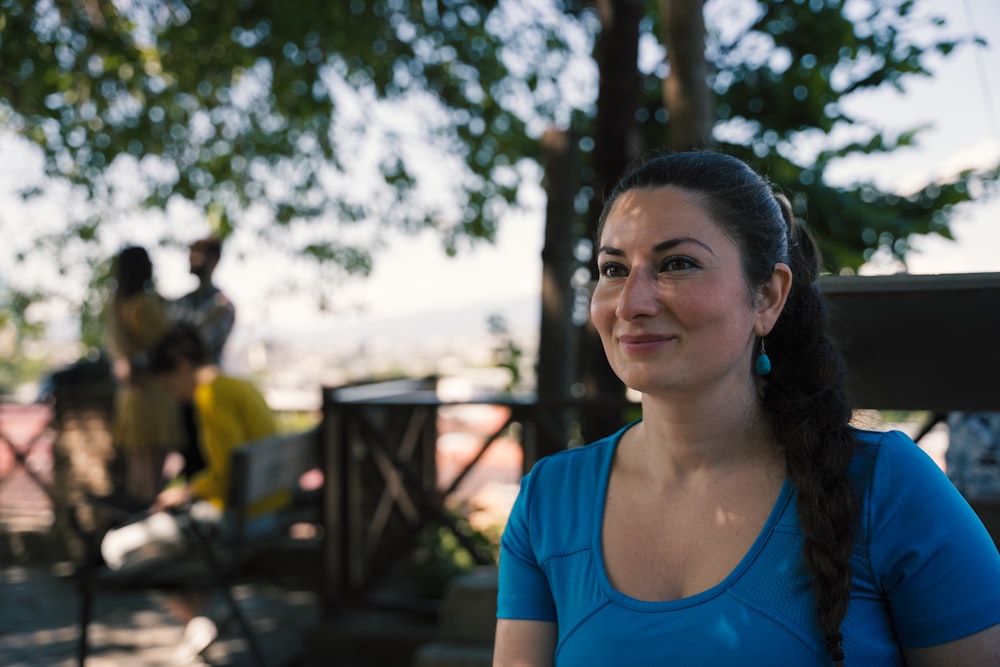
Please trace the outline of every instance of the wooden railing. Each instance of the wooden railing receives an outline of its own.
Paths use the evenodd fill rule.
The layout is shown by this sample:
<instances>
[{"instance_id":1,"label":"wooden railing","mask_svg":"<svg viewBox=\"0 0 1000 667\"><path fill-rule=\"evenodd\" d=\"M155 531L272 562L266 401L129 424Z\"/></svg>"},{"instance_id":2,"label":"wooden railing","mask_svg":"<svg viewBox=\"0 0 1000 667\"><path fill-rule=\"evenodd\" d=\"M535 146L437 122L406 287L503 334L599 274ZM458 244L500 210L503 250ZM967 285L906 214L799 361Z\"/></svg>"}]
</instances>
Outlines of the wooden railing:
<instances>
[{"instance_id":1,"label":"wooden railing","mask_svg":"<svg viewBox=\"0 0 1000 667\"><path fill-rule=\"evenodd\" d=\"M515 438L523 452L517 478L543 453L561 450L572 439L569 432L581 411L612 411L624 418L631 405L624 401L518 400L509 398L479 399L457 402L440 400L434 390L418 382L413 391L377 396L368 387L361 391L329 389L324 392L322 428L326 487L325 492L324 599L329 610L341 605L374 602L385 579L412 555L417 537L428 528L446 528L477 563L492 563L492 555L484 553L468 533L464 521L451 512L453 496L501 438ZM473 405L501 407L506 415L483 434L461 469L444 484L438 484L437 443L439 437L438 418L441 410Z\"/></svg>"},{"instance_id":2,"label":"wooden railing","mask_svg":"<svg viewBox=\"0 0 1000 667\"><path fill-rule=\"evenodd\" d=\"M43 403L26 405L10 403L0 403L0 516L23 514L50 515L53 503L53 461L52 448L55 435L53 427L53 412L51 406Z\"/></svg>"}]
</instances>

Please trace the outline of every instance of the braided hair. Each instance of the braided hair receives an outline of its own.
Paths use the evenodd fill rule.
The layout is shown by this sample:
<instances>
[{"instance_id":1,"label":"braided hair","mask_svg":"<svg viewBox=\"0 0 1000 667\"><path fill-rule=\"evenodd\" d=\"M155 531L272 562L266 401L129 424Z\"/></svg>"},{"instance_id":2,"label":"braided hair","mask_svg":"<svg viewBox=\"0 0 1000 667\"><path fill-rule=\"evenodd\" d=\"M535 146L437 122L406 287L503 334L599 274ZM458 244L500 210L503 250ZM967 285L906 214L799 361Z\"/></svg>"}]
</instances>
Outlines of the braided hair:
<instances>
[{"instance_id":1,"label":"braided hair","mask_svg":"<svg viewBox=\"0 0 1000 667\"><path fill-rule=\"evenodd\" d=\"M828 317L824 301L815 283L821 265L817 246L806 230L796 223L789 203L743 161L717 152L699 151L659 155L641 160L621 179L606 200L598 227L598 239L608 212L619 195L636 188L677 187L696 198L739 249L744 277L752 294L770 280L775 263L788 263L794 279L782 313L767 337L767 350L774 368L761 385L762 400L784 455L788 477L796 490L798 519L804 534L803 558L812 582L816 613L831 661L842 666L844 655L840 626L849 604L851 580L850 560L854 544L854 528L860 505L846 472L857 442L849 426L851 408L845 391L846 369L842 354L828 333Z\"/></svg>"}]
</instances>

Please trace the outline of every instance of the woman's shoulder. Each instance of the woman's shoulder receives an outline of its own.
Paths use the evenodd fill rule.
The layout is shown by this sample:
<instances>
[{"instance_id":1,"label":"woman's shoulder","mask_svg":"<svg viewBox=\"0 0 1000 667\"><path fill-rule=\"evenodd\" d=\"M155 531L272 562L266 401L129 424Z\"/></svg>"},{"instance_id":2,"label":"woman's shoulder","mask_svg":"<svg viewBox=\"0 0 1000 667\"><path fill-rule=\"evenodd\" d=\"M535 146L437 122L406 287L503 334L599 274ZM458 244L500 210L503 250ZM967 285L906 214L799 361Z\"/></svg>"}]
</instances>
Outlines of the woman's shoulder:
<instances>
[{"instance_id":1,"label":"woman's shoulder","mask_svg":"<svg viewBox=\"0 0 1000 667\"><path fill-rule=\"evenodd\" d=\"M880 431L857 430L856 434L859 445L852 463L852 474L869 511L880 511L890 507L915 506L926 506L934 508L937 513L943 512L945 507L967 505L937 461L908 435L898 430Z\"/></svg>"},{"instance_id":2,"label":"woman's shoulder","mask_svg":"<svg viewBox=\"0 0 1000 667\"><path fill-rule=\"evenodd\" d=\"M147 291L136 294L121 302L121 316L131 327L146 327L158 331L165 331L169 324L166 301L163 297L154 291Z\"/></svg>"},{"instance_id":3,"label":"woman's shoulder","mask_svg":"<svg viewBox=\"0 0 1000 667\"><path fill-rule=\"evenodd\" d=\"M567 505L589 505L606 480L614 449L620 437L620 432L591 443L563 450L544 457L536 462L522 480L522 493L527 501L536 508L549 506L560 507Z\"/></svg>"},{"instance_id":4,"label":"woman's shoulder","mask_svg":"<svg viewBox=\"0 0 1000 667\"><path fill-rule=\"evenodd\" d=\"M218 387L224 388L236 391L246 391L253 388L252 383L247 379L243 378L223 372L219 372L213 379L213 383Z\"/></svg>"},{"instance_id":5,"label":"woman's shoulder","mask_svg":"<svg viewBox=\"0 0 1000 667\"><path fill-rule=\"evenodd\" d=\"M932 474L936 475L944 473L927 452L922 449L910 436L900 430L873 430L854 428L852 430L858 445L856 449L852 467L856 475L867 477L873 476L890 477Z\"/></svg>"},{"instance_id":6,"label":"woman's shoulder","mask_svg":"<svg viewBox=\"0 0 1000 667\"><path fill-rule=\"evenodd\" d=\"M601 465L612 452L621 436L623 430L587 444L568 448L539 459L534 465L529 475L540 476L562 476L579 471L600 469Z\"/></svg>"},{"instance_id":7,"label":"woman's shoulder","mask_svg":"<svg viewBox=\"0 0 1000 667\"><path fill-rule=\"evenodd\" d=\"M167 307L167 302L164 297L154 290L148 290L138 293L122 301L123 306L127 308L146 310L165 311Z\"/></svg>"},{"instance_id":8,"label":"woman's shoulder","mask_svg":"<svg viewBox=\"0 0 1000 667\"><path fill-rule=\"evenodd\" d=\"M243 400L248 398L255 400L263 400L263 396L254 383L248 379L220 372L206 385L206 391L220 397L230 397L235 400Z\"/></svg>"},{"instance_id":9,"label":"woman's shoulder","mask_svg":"<svg viewBox=\"0 0 1000 667\"><path fill-rule=\"evenodd\" d=\"M995 610L1000 571L995 543L973 510L935 460L907 435L899 431L858 431L858 448L855 463L867 461L870 472L863 487L861 531L858 536L858 553L866 564L858 572L868 571L872 584L889 599L893 610L893 623L904 644L914 646L946 643L996 621Z\"/></svg>"},{"instance_id":10,"label":"woman's shoulder","mask_svg":"<svg viewBox=\"0 0 1000 667\"><path fill-rule=\"evenodd\" d=\"M855 458L869 461L871 465L908 466L924 467L929 464L940 471L929 454L907 434L898 430L870 430L853 427L852 431L858 444Z\"/></svg>"},{"instance_id":11,"label":"woman's shoulder","mask_svg":"<svg viewBox=\"0 0 1000 667\"><path fill-rule=\"evenodd\" d=\"M521 539L531 541L537 558L542 559L549 555L577 550L588 544L593 532L595 518L599 515L599 505L604 497L603 490L617 437L610 436L588 444L564 450L539 459L524 478L505 535L508 547Z\"/></svg>"}]
</instances>

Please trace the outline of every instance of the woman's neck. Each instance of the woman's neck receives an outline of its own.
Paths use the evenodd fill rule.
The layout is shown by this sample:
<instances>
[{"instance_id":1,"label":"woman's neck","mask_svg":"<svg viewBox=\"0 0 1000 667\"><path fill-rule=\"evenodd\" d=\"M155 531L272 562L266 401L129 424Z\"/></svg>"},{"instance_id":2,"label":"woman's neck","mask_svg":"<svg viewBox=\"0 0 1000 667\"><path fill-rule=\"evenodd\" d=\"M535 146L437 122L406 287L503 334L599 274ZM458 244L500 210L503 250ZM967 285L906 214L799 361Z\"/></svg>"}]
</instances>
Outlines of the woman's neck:
<instances>
[{"instance_id":1,"label":"woman's neck","mask_svg":"<svg viewBox=\"0 0 1000 667\"><path fill-rule=\"evenodd\" d=\"M742 401L717 402L671 401L643 396L643 421L628 432L623 444L623 462L637 466L637 470L645 470L653 480L665 481L759 465L783 466L783 458L762 404L755 393Z\"/></svg>"},{"instance_id":2,"label":"woman's neck","mask_svg":"<svg viewBox=\"0 0 1000 667\"><path fill-rule=\"evenodd\" d=\"M220 374L220 370L218 366L213 364L199 366L195 371L196 385L200 386L202 385L209 384L217 378Z\"/></svg>"}]
</instances>

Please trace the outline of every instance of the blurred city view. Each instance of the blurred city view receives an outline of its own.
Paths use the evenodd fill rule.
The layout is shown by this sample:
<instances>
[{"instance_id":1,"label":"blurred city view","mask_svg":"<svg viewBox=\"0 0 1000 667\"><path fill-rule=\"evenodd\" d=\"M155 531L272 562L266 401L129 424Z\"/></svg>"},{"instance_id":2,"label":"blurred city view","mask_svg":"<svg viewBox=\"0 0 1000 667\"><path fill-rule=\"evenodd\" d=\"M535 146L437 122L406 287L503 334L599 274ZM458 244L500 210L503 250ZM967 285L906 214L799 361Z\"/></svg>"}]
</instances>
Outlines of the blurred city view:
<instances>
[{"instance_id":1,"label":"blurred city view","mask_svg":"<svg viewBox=\"0 0 1000 667\"><path fill-rule=\"evenodd\" d=\"M321 388L404 377L436 376L466 381L470 390L478 394L530 390L537 348L537 300L525 299L519 302L485 304L480 307L437 311L397 318L388 317L360 324L326 325L314 322L292 328L277 326L271 331L237 325L225 349L223 367L235 374L255 380L276 411L316 411L319 407ZM46 376L88 358L75 336L71 323L66 323L66 330L26 344L21 353L32 361L33 375L17 387L4 387L5 399L32 403L45 389ZM512 373L502 366L504 345L509 342L525 353L518 362L524 379L519 387L512 387ZM501 312L512 330L504 334L492 333L488 325L490 318ZM461 398L460 382L452 382L454 398Z\"/></svg>"}]
</instances>

